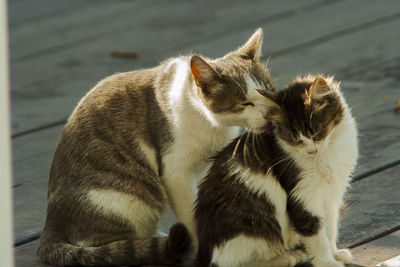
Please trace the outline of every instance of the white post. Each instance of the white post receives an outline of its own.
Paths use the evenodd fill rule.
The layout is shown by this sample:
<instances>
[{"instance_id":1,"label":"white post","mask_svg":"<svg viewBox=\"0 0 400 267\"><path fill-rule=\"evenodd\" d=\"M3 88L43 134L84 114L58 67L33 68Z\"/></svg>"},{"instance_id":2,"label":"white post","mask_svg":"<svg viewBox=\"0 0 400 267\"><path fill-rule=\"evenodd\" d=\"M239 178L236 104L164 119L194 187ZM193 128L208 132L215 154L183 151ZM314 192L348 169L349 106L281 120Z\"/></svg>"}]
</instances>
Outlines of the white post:
<instances>
[{"instance_id":1,"label":"white post","mask_svg":"<svg viewBox=\"0 0 400 267\"><path fill-rule=\"evenodd\" d=\"M13 244L12 207L11 174L11 160L10 137L10 114L9 110L10 106L9 99L9 81L8 56L7 11L6 0L0 0L0 214L1 218L0 227L0 266L10 267L14 265L13 254Z\"/></svg>"}]
</instances>

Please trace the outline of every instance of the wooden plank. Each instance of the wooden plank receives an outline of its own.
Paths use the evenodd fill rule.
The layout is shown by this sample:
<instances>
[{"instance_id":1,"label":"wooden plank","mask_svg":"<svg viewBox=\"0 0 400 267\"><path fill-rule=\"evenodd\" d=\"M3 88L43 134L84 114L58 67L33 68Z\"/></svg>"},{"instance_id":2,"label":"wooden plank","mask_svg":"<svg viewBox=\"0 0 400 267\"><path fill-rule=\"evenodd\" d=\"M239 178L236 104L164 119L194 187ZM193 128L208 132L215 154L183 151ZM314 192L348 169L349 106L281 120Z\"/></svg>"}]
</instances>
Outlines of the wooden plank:
<instances>
[{"instance_id":1,"label":"wooden plank","mask_svg":"<svg viewBox=\"0 0 400 267\"><path fill-rule=\"evenodd\" d=\"M397 56L400 46L387 40L400 40L400 32L396 30L400 25L400 16L396 16L392 21L376 25L350 34L346 34L342 36L337 36L333 39L296 51L289 52L284 55L270 58L270 67L275 77L278 77L278 84L283 85L290 81L294 75L298 74L317 73L336 73L339 79L352 69L358 69L362 66L381 61L381 59Z\"/></svg>"},{"instance_id":2,"label":"wooden plank","mask_svg":"<svg viewBox=\"0 0 400 267\"><path fill-rule=\"evenodd\" d=\"M375 266L380 263L399 255L400 253L400 230L393 233L363 245L356 247L351 250L353 254L354 258L354 262L361 265L370 266Z\"/></svg>"},{"instance_id":3,"label":"wooden plank","mask_svg":"<svg viewBox=\"0 0 400 267\"><path fill-rule=\"evenodd\" d=\"M169 36L179 38L170 38L158 43L159 46L168 45L171 40L173 44L185 42L194 37L202 36L211 32L219 31L255 20L262 19L276 13L315 2L319 0L307 0L284 3L274 0L267 3L260 1L247 2L243 1L236 1L235 5L227 6L227 1L210 1L204 6L204 1L198 0L188 1L184 0L174 1L152 0L148 1L120 1L100 1L100 6L91 4L64 12L56 17L52 17L32 23L27 23L11 29L11 48L13 52L12 59L19 58L24 58L28 55L32 56L47 50L62 49L69 45L76 45L85 42L94 42L100 39L113 39L116 34L124 36L128 33L127 39L131 42L124 42L125 48L131 49L135 47L135 43L140 35L159 32L161 27L175 28L179 29L179 35ZM189 30L182 28L182 22L189 26ZM189 31L191 36L183 36ZM244 19L237 20L238 16Z\"/></svg>"},{"instance_id":4,"label":"wooden plank","mask_svg":"<svg viewBox=\"0 0 400 267\"><path fill-rule=\"evenodd\" d=\"M11 27L23 23L31 22L42 17L47 17L58 13L67 10L72 7L76 8L77 7L88 1L78 0L70 0L66 1L60 0L56 1L52 0L37 0L33 1L29 0L12 0L8 1L9 23Z\"/></svg>"},{"instance_id":5,"label":"wooden plank","mask_svg":"<svg viewBox=\"0 0 400 267\"><path fill-rule=\"evenodd\" d=\"M169 38L177 38L186 39L198 33L189 27L189 31L184 34L180 28L167 28L161 33L156 35L140 32L128 32L122 36L116 34L115 38L98 41L94 47L92 43L79 47L79 51L75 49L69 49L53 55L44 55L39 60L47 62L46 72L37 68L38 61L34 60L19 64L13 64L12 80L13 84L13 109L14 115L13 128L14 132L28 129L51 121L63 119L67 115L78 100L96 81L113 72L134 69L152 65L168 56L172 56L181 53L187 52L191 49L209 55L222 55L228 50L238 46L250 34L253 29L249 30L250 26L228 34L237 41L234 42L221 33L221 37L199 41L184 48L163 50L158 53L153 53L159 46L160 40L172 44ZM328 8L320 8L311 12L304 10L292 16L283 18L280 25L267 21L263 28L268 33L264 47L264 54L272 51L267 39L274 40L271 44L278 43L273 49L292 46L314 37L322 36L332 30L329 21L322 23L314 23L317 27L311 32L305 28L300 28L299 33L293 34L293 39L288 38L289 34L296 25L307 22L311 25L310 18L318 19L325 18L330 14L329 10L340 4L357 2L351 1L337 4ZM135 61L124 61L108 58L109 50L118 49L115 44L132 44L132 37L135 33L140 35L136 35L135 44L139 49L142 59ZM364 13L360 11L361 17L354 16L354 12L346 11L342 12L340 20L332 22L334 27L343 28L375 18L388 13L377 8L366 8L369 12L377 9L376 13ZM358 6L373 6L377 1L372 1L369 5L342 6L342 10L353 10ZM384 40L373 39L376 45ZM272 68L276 69L275 59L272 60ZM391 46L398 49L395 39ZM395 49L389 49L387 53L391 53ZM19 78L23 72L24 79ZM390 32L391 27L385 32ZM207 43L213 43L212 47ZM364 48L358 55L362 54ZM343 60L341 66L345 65ZM339 13L339 8L335 11Z\"/></svg>"},{"instance_id":6,"label":"wooden plank","mask_svg":"<svg viewBox=\"0 0 400 267\"><path fill-rule=\"evenodd\" d=\"M400 165L376 174L357 182L352 186L346 198L349 205L348 214L343 220L341 224L340 235L340 243L345 247L361 242L378 234L394 228L400 226L400 193L400 180L398 179L400 172Z\"/></svg>"},{"instance_id":7,"label":"wooden plank","mask_svg":"<svg viewBox=\"0 0 400 267\"><path fill-rule=\"evenodd\" d=\"M13 165L14 173L13 186L18 187L30 181L38 179L47 179L53 154L56 148L59 136L63 128L63 126L56 127L44 130L36 134L27 135L23 137L14 139L12 144L13 148Z\"/></svg>"},{"instance_id":8,"label":"wooden plank","mask_svg":"<svg viewBox=\"0 0 400 267\"><path fill-rule=\"evenodd\" d=\"M378 264L378 267L396 267L400 266L400 255L399 255L395 257Z\"/></svg>"},{"instance_id":9,"label":"wooden plank","mask_svg":"<svg viewBox=\"0 0 400 267\"><path fill-rule=\"evenodd\" d=\"M15 266L18 267L49 267L51 266L43 263L40 263L38 259L36 257L35 251L38 244L37 240L15 248Z\"/></svg>"},{"instance_id":10,"label":"wooden plank","mask_svg":"<svg viewBox=\"0 0 400 267\"><path fill-rule=\"evenodd\" d=\"M13 189L14 196L13 200L14 212L14 239L16 243L20 243L34 235L36 235L42 231L45 221L47 197L47 179L37 179L25 185Z\"/></svg>"}]
</instances>

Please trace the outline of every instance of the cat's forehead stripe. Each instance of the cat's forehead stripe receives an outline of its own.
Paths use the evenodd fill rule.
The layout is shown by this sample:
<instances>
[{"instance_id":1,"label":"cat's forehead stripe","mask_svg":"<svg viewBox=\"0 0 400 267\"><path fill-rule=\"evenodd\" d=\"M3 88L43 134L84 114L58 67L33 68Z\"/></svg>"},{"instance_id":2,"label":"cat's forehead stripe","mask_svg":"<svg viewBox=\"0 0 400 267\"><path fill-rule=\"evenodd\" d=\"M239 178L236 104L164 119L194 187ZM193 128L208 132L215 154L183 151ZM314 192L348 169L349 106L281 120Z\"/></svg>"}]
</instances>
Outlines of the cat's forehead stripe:
<instances>
[{"instance_id":1,"label":"cat's forehead stripe","mask_svg":"<svg viewBox=\"0 0 400 267\"><path fill-rule=\"evenodd\" d=\"M257 89L265 89L265 88L259 81L254 78L254 76L248 73L247 73L245 77L245 79L248 91L255 91Z\"/></svg>"}]
</instances>

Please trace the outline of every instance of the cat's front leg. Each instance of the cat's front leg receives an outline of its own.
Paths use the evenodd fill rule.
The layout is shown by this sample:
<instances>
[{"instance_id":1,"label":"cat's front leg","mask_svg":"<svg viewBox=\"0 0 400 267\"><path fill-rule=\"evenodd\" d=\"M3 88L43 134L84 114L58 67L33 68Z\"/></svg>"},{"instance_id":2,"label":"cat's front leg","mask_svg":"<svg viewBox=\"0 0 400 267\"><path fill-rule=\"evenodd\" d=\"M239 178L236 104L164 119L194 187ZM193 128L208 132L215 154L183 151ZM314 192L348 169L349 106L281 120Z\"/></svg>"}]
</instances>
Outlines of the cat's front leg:
<instances>
[{"instance_id":1,"label":"cat's front leg","mask_svg":"<svg viewBox=\"0 0 400 267\"><path fill-rule=\"evenodd\" d=\"M326 225L323 218L325 213L322 207L322 203L321 199L318 199L317 195L310 195L304 196L300 195L289 197L287 205L290 220L294 227L296 232L301 236L301 240L305 247L308 254L313 258L312 262L314 266L323 267L344 267L343 263L336 260L332 252L331 245L328 238Z\"/></svg>"},{"instance_id":2,"label":"cat's front leg","mask_svg":"<svg viewBox=\"0 0 400 267\"><path fill-rule=\"evenodd\" d=\"M190 234L193 240L193 246L197 251L197 237L193 214L194 210L194 202L195 198L194 193L194 182L189 175L173 175L165 177L165 182L164 182L169 200L172 208L179 221L183 223L187 227Z\"/></svg>"},{"instance_id":3,"label":"cat's front leg","mask_svg":"<svg viewBox=\"0 0 400 267\"><path fill-rule=\"evenodd\" d=\"M339 217L340 208L342 204L342 200L337 200L331 199L327 204L326 225L327 233L329 241L331 246L332 252L336 260L340 261L346 264L351 263L353 258L351 252L347 249L338 249L336 244L337 238L338 227Z\"/></svg>"}]
</instances>

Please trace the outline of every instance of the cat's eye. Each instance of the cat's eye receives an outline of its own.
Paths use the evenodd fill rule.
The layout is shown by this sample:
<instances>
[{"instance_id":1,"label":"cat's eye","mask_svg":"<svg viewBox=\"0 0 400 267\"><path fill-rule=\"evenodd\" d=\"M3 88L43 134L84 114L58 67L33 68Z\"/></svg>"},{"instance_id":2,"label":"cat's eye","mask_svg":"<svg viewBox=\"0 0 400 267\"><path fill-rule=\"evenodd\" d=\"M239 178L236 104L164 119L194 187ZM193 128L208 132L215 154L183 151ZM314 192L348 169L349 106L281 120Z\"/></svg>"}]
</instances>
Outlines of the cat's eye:
<instances>
[{"instance_id":1,"label":"cat's eye","mask_svg":"<svg viewBox=\"0 0 400 267\"><path fill-rule=\"evenodd\" d=\"M244 106L253 106L254 108L254 104L251 102L247 102L242 104Z\"/></svg>"},{"instance_id":2,"label":"cat's eye","mask_svg":"<svg viewBox=\"0 0 400 267\"><path fill-rule=\"evenodd\" d=\"M313 141L319 141L323 138L322 134L318 134L313 137Z\"/></svg>"},{"instance_id":3,"label":"cat's eye","mask_svg":"<svg viewBox=\"0 0 400 267\"><path fill-rule=\"evenodd\" d=\"M297 145L302 145L304 142L301 140L297 140Z\"/></svg>"}]
</instances>

